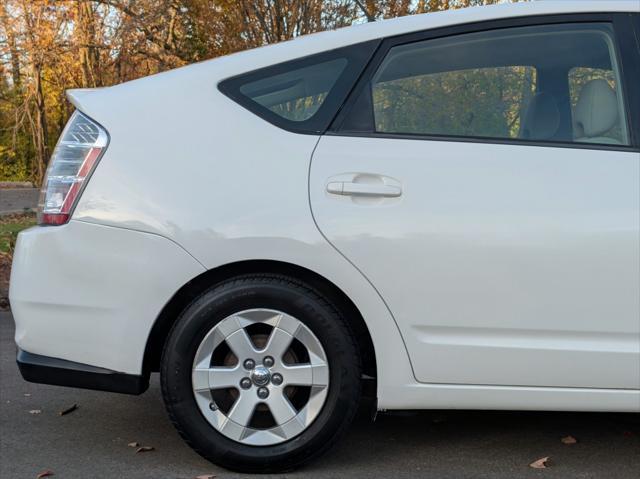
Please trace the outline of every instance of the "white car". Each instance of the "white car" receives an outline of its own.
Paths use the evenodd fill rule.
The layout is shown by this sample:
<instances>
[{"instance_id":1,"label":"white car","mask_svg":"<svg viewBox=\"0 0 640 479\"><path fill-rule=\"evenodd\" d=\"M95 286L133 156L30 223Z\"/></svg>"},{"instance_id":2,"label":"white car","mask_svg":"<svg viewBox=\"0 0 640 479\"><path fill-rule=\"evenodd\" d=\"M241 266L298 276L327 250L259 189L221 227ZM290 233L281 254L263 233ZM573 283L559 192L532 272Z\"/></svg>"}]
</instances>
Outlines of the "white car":
<instances>
[{"instance_id":1,"label":"white car","mask_svg":"<svg viewBox=\"0 0 640 479\"><path fill-rule=\"evenodd\" d=\"M260 472L288 470L325 452L347 429L363 398L371 399L377 409L472 409L640 411L640 4L634 0L511 4L416 16L355 26L224 57L105 89L68 91L76 110L55 148L43 189L39 225L20 234L13 264L10 299L16 323L17 362L27 381L137 394L146 390L151 372L159 371L168 413L185 440L203 456L229 469Z\"/></svg>"}]
</instances>

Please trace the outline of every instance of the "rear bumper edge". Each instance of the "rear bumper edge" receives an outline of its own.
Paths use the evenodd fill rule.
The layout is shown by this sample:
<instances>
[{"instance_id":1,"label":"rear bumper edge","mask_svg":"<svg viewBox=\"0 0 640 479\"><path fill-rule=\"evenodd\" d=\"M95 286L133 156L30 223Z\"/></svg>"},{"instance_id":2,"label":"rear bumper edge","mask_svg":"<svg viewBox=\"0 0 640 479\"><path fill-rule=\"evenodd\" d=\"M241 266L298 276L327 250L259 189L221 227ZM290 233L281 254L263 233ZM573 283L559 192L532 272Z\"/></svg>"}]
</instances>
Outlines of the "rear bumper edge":
<instances>
[{"instance_id":1,"label":"rear bumper edge","mask_svg":"<svg viewBox=\"0 0 640 479\"><path fill-rule=\"evenodd\" d=\"M149 386L149 376L127 374L84 364L30 353L18 348L16 360L22 377L29 382L96 390L138 395L143 393Z\"/></svg>"}]
</instances>

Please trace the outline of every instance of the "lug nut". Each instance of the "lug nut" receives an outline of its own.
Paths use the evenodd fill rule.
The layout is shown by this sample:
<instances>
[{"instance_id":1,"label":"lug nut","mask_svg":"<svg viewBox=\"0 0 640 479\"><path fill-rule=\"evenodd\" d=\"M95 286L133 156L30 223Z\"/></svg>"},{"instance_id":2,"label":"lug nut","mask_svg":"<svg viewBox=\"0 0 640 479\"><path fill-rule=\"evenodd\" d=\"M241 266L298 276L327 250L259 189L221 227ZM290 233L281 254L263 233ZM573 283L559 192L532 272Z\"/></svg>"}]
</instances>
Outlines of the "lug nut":
<instances>
[{"instance_id":1,"label":"lug nut","mask_svg":"<svg viewBox=\"0 0 640 479\"><path fill-rule=\"evenodd\" d=\"M270 356L266 356L263 361L263 365L266 367L272 367L274 364L274 359Z\"/></svg>"},{"instance_id":2,"label":"lug nut","mask_svg":"<svg viewBox=\"0 0 640 479\"><path fill-rule=\"evenodd\" d=\"M213 411L219 410L218 409L218 407L216 403L215 402L211 402L209 405L209 409Z\"/></svg>"},{"instance_id":3,"label":"lug nut","mask_svg":"<svg viewBox=\"0 0 640 479\"><path fill-rule=\"evenodd\" d=\"M276 373L272 375L271 380L274 385L278 385L282 384L283 380L282 374Z\"/></svg>"},{"instance_id":4,"label":"lug nut","mask_svg":"<svg viewBox=\"0 0 640 479\"><path fill-rule=\"evenodd\" d=\"M266 399L269 395L269 391L267 388L263 387L262 387L257 390L257 394L260 399Z\"/></svg>"},{"instance_id":5,"label":"lug nut","mask_svg":"<svg viewBox=\"0 0 640 479\"><path fill-rule=\"evenodd\" d=\"M251 359L248 359L244 361L244 368L248 370L252 370L255 366L255 362Z\"/></svg>"},{"instance_id":6,"label":"lug nut","mask_svg":"<svg viewBox=\"0 0 640 479\"><path fill-rule=\"evenodd\" d=\"M241 379L240 384L241 388L245 389L249 389L251 387L252 383L250 379L245 377Z\"/></svg>"}]
</instances>

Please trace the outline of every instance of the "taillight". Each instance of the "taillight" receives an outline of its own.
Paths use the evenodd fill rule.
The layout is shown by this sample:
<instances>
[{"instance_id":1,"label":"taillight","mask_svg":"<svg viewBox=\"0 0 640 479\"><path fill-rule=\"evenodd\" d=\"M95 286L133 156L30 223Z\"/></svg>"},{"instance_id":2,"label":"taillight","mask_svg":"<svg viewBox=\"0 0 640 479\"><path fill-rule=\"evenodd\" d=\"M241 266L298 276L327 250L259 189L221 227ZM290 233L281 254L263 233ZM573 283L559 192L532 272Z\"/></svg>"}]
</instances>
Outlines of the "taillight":
<instances>
[{"instance_id":1,"label":"taillight","mask_svg":"<svg viewBox=\"0 0 640 479\"><path fill-rule=\"evenodd\" d=\"M108 134L102 127L81 113L76 111L69 120L52 154L41 191L38 209L38 222L42 225L60 225L68 222L73 209L85 183L107 146L108 142Z\"/></svg>"}]
</instances>

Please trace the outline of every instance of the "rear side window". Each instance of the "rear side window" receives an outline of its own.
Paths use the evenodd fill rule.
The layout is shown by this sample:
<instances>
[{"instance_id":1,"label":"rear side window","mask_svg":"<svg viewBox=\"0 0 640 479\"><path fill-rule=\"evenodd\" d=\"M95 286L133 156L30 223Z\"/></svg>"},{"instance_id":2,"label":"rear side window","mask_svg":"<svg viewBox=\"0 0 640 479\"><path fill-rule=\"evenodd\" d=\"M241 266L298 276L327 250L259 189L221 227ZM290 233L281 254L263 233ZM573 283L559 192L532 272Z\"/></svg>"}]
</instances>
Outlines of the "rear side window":
<instances>
[{"instance_id":1,"label":"rear side window","mask_svg":"<svg viewBox=\"0 0 640 479\"><path fill-rule=\"evenodd\" d=\"M362 90L340 127L342 131L392 135L500 139L519 141L586 143L613 145L629 145L625 107L612 26L606 23L578 23L506 28L437 38L392 46Z\"/></svg>"},{"instance_id":2,"label":"rear side window","mask_svg":"<svg viewBox=\"0 0 640 479\"><path fill-rule=\"evenodd\" d=\"M320 134L326 130L379 43L375 41L351 46L264 68L225 80L219 84L219 89L228 96L265 120L282 128L299 133Z\"/></svg>"},{"instance_id":3,"label":"rear side window","mask_svg":"<svg viewBox=\"0 0 640 479\"><path fill-rule=\"evenodd\" d=\"M429 74L375 82L372 90L374 110L377 132L400 133L490 137L517 138L520 130L523 111L535 93L536 87L536 68L530 65L475 68Z\"/></svg>"}]
</instances>

